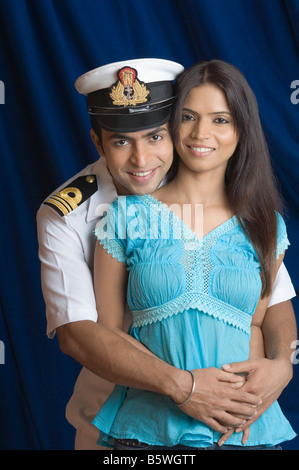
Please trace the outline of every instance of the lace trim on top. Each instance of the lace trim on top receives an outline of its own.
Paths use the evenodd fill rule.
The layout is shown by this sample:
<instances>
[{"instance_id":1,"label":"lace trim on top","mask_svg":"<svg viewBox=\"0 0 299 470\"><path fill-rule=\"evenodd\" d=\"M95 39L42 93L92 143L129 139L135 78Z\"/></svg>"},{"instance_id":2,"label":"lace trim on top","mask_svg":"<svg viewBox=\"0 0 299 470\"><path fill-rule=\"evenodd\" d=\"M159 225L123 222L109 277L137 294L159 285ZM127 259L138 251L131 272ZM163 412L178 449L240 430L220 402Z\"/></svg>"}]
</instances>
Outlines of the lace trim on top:
<instances>
[{"instance_id":1,"label":"lace trim on top","mask_svg":"<svg viewBox=\"0 0 299 470\"><path fill-rule=\"evenodd\" d=\"M281 240L277 246L276 257L279 258L279 257L290 245L290 243L288 239L287 234L285 234L284 238Z\"/></svg>"},{"instance_id":2,"label":"lace trim on top","mask_svg":"<svg viewBox=\"0 0 299 470\"><path fill-rule=\"evenodd\" d=\"M101 238L99 239L98 239L100 243L103 247L112 257L125 264L127 264L127 256L123 249L114 239L108 238ZM94 233L96 234L96 230Z\"/></svg>"},{"instance_id":3,"label":"lace trim on top","mask_svg":"<svg viewBox=\"0 0 299 470\"><path fill-rule=\"evenodd\" d=\"M191 292L187 292L168 302L162 305L142 310L135 310L131 312L133 318L132 323L132 327L141 327L167 318L190 309L197 309L213 317L238 328L248 334L250 334L251 320L251 316L240 310L216 298L206 294Z\"/></svg>"},{"instance_id":4,"label":"lace trim on top","mask_svg":"<svg viewBox=\"0 0 299 470\"><path fill-rule=\"evenodd\" d=\"M171 214L174 222L173 225L173 230L174 238L180 239L184 242L186 250L198 249L198 247L205 243L207 239L213 238L216 242L220 235L233 228L239 223L236 216L234 215L201 238L198 237L189 226L185 224L183 220L178 217L168 206L161 201L150 195L146 194L138 197L143 201L160 216L163 221L167 223Z\"/></svg>"}]
</instances>

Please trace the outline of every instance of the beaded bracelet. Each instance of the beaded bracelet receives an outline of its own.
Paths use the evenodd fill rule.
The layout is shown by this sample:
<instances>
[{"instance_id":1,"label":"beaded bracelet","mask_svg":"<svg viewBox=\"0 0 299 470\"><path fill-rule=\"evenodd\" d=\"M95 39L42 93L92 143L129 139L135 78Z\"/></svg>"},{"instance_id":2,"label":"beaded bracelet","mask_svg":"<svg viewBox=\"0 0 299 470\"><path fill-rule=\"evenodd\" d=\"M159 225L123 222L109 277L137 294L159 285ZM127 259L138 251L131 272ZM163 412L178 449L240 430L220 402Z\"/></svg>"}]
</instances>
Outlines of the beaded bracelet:
<instances>
[{"instance_id":1,"label":"beaded bracelet","mask_svg":"<svg viewBox=\"0 0 299 470\"><path fill-rule=\"evenodd\" d=\"M193 372L190 370L186 371L189 372L191 374L192 378L192 388L190 394L186 400L183 403L179 404L175 404L180 407L181 407L187 404L191 398L194 392L195 388L195 378Z\"/></svg>"}]
</instances>

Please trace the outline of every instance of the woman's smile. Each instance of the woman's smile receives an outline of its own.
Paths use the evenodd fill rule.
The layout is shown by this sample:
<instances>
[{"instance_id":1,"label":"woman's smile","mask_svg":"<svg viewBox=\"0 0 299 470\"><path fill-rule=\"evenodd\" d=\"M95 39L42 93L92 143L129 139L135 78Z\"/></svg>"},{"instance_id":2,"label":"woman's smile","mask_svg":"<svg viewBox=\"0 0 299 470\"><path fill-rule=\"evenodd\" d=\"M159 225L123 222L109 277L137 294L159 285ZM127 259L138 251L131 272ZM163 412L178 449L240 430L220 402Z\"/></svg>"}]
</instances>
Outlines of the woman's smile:
<instances>
[{"instance_id":1,"label":"woman's smile","mask_svg":"<svg viewBox=\"0 0 299 470\"><path fill-rule=\"evenodd\" d=\"M194 156L203 157L210 155L210 154L216 149L212 147L196 146L192 146L190 145L189 147L191 152Z\"/></svg>"}]
</instances>

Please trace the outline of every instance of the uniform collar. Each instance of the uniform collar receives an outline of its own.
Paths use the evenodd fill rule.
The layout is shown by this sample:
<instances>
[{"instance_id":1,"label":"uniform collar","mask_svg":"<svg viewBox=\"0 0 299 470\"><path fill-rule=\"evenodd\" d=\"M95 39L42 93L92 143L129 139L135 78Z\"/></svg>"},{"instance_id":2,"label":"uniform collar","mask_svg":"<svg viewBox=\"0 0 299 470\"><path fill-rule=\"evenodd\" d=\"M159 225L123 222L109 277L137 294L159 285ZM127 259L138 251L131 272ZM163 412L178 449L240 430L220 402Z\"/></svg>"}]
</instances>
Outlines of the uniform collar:
<instances>
[{"instance_id":1,"label":"uniform collar","mask_svg":"<svg viewBox=\"0 0 299 470\"><path fill-rule=\"evenodd\" d=\"M107 210L108 205L112 203L118 196L112 177L107 167L106 161L104 157L100 157L100 158L94 165L92 169L92 173L96 175L97 179L98 187L97 191L90 197L88 210L87 211L86 222L89 222L102 216L105 210Z\"/></svg>"}]
</instances>

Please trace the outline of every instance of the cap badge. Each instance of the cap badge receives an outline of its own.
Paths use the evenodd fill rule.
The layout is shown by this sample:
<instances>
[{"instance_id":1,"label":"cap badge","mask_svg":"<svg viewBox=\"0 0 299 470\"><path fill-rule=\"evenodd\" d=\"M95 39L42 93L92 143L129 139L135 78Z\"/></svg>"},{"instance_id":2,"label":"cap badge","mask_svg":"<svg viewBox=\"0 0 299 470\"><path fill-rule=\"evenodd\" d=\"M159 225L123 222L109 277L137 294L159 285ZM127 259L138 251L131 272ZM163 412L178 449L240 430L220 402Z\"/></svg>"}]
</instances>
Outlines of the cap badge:
<instances>
[{"instance_id":1,"label":"cap badge","mask_svg":"<svg viewBox=\"0 0 299 470\"><path fill-rule=\"evenodd\" d=\"M113 101L113 105L120 106L135 106L138 104L143 103L148 101L148 96L150 92L147 88L145 84L137 79L137 71L130 67L123 67L118 73L119 80L112 86L109 95Z\"/></svg>"}]
</instances>

